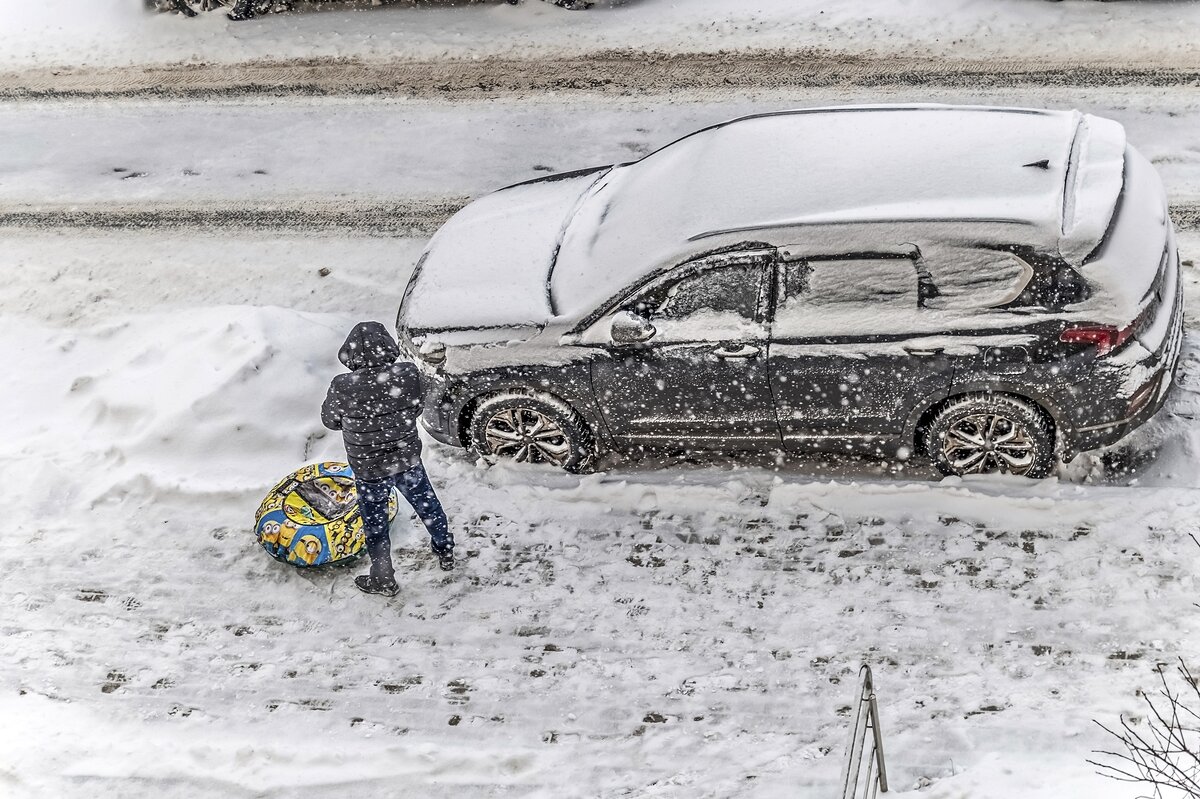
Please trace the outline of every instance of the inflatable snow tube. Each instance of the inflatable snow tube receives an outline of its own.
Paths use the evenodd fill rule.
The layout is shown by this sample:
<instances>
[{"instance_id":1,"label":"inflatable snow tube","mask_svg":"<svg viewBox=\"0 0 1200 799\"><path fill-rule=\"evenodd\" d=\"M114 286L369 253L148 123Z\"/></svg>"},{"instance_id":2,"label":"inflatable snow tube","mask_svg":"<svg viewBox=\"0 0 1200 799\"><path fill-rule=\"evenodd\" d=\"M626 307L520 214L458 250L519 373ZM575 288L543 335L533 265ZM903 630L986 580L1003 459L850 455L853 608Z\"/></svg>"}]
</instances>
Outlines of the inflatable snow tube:
<instances>
[{"instance_id":1,"label":"inflatable snow tube","mask_svg":"<svg viewBox=\"0 0 1200 799\"><path fill-rule=\"evenodd\" d=\"M353 473L345 462L324 462L306 466L280 481L261 503L256 515L255 533L260 544L275 559L299 567L318 566L356 558L366 548ZM393 488L388 505L388 519L393 519L398 511L397 494Z\"/></svg>"}]
</instances>

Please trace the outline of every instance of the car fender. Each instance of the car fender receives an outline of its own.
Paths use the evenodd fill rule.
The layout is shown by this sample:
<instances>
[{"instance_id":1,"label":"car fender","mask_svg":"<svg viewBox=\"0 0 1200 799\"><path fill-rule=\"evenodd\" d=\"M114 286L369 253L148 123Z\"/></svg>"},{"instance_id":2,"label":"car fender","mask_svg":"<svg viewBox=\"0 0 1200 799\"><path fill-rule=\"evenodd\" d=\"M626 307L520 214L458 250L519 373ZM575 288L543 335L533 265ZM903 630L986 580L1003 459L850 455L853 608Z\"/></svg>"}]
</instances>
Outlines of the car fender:
<instances>
[{"instance_id":1,"label":"car fender","mask_svg":"<svg viewBox=\"0 0 1200 799\"><path fill-rule=\"evenodd\" d=\"M591 391L590 366L584 362L577 366L555 367L506 368L493 373L473 373L469 383L458 383L449 389L447 400L449 434L460 442L466 442L466 433L461 424L465 410L486 397L505 392L540 393L550 394L566 403L584 419L599 444L606 447L612 444L607 429L600 415Z\"/></svg>"}]
</instances>

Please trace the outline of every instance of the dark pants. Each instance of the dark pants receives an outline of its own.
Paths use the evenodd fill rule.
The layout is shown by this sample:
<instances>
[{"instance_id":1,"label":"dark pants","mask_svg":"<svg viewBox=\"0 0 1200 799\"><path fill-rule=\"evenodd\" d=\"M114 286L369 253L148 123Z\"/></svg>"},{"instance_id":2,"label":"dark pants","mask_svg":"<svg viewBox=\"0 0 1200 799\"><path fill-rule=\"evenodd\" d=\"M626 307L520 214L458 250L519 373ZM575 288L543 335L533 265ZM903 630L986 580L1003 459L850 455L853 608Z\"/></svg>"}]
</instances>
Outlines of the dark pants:
<instances>
[{"instance_id":1,"label":"dark pants","mask_svg":"<svg viewBox=\"0 0 1200 799\"><path fill-rule=\"evenodd\" d=\"M236 0L230 12L231 18L242 19L248 19L255 16L254 0Z\"/></svg>"},{"instance_id":2,"label":"dark pants","mask_svg":"<svg viewBox=\"0 0 1200 799\"><path fill-rule=\"evenodd\" d=\"M418 464L401 473L379 480L367 480L356 478L356 486L368 553L371 560L371 575L382 578L392 578L394 574L391 558L391 549L387 511L391 489L395 487L414 509L429 531L434 554L448 554L454 547L453 537L449 530L446 516L422 464Z\"/></svg>"}]
</instances>

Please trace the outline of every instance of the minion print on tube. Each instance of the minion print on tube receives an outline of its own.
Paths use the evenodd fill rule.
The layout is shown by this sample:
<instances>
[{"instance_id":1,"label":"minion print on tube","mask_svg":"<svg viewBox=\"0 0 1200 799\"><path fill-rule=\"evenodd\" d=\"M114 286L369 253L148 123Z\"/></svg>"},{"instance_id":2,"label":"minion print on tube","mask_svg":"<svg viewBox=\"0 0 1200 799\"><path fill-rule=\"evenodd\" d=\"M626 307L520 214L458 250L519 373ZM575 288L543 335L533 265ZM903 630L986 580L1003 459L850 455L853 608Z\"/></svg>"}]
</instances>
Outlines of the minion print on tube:
<instances>
[{"instance_id":1,"label":"minion print on tube","mask_svg":"<svg viewBox=\"0 0 1200 799\"><path fill-rule=\"evenodd\" d=\"M299 567L319 566L355 558L366 549L352 469L345 462L324 462L305 466L282 480L269 492L256 513L255 533L260 544L275 559ZM395 519L399 500L394 489L388 503L388 519Z\"/></svg>"}]
</instances>

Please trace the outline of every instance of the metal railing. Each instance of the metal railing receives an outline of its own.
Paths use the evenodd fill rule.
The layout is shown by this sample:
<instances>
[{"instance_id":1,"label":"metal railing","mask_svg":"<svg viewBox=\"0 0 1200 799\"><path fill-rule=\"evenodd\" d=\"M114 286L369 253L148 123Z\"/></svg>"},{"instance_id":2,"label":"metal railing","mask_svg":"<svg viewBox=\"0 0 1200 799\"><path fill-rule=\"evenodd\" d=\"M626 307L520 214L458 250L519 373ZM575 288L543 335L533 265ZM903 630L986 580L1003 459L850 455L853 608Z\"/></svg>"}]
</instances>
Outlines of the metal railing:
<instances>
[{"instance_id":1,"label":"metal railing","mask_svg":"<svg viewBox=\"0 0 1200 799\"><path fill-rule=\"evenodd\" d=\"M877 701L870 667L865 664L860 668L859 689L852 712L853 720L842 778L842 799L870 799L880 793L888 793L888 787Z\"/></svg>"}]
</instances>

